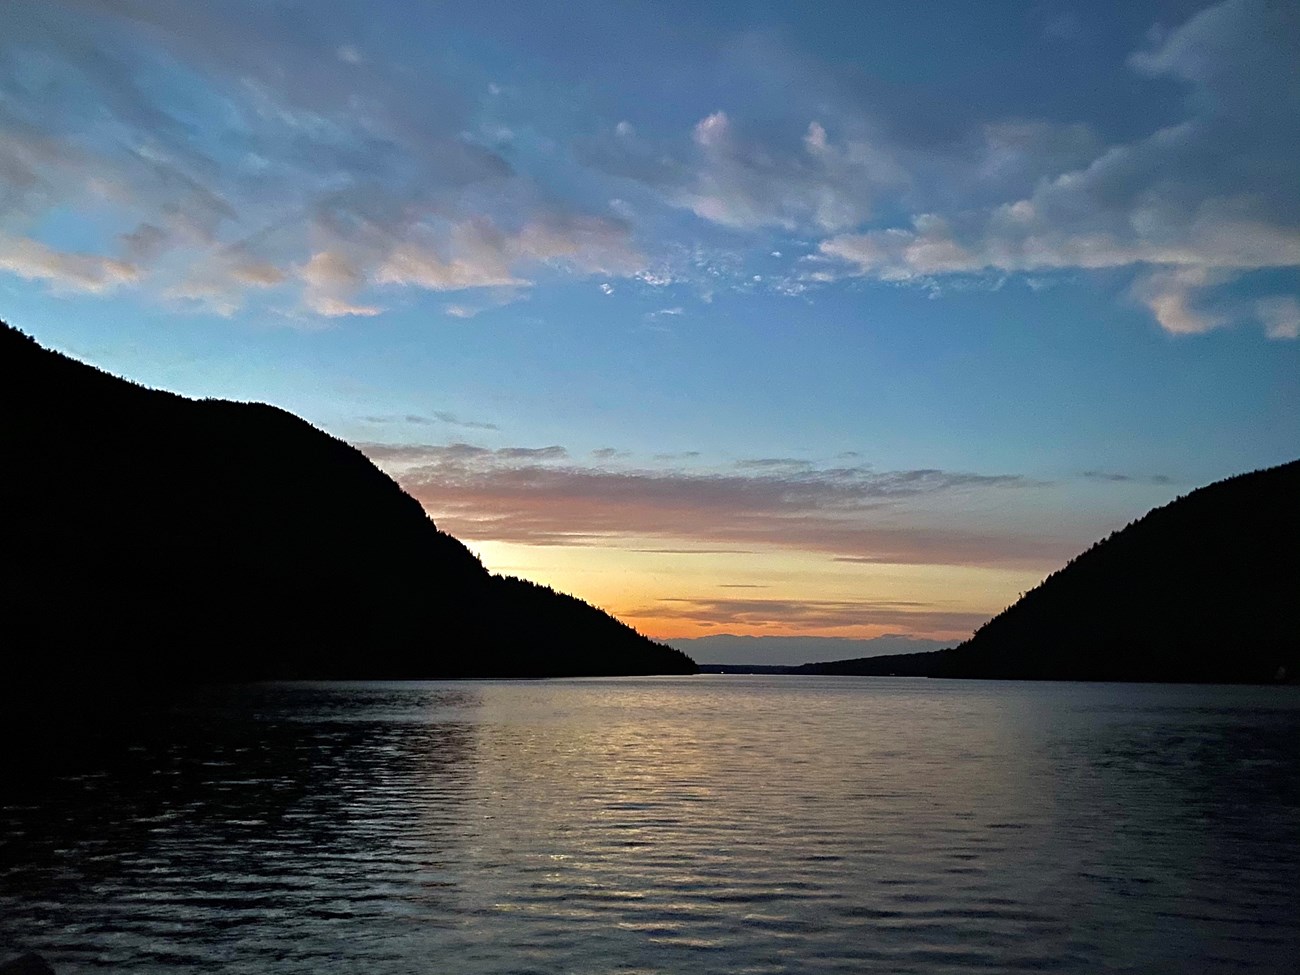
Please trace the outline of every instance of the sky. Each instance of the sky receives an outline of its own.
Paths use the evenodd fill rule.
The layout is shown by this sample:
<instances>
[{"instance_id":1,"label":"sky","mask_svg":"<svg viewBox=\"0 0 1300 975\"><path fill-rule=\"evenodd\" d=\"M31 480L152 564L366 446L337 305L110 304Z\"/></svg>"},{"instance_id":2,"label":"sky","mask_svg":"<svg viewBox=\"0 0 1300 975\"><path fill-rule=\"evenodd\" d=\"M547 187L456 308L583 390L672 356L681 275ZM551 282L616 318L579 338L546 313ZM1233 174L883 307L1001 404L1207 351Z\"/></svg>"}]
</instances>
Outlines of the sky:
<instances>
[{"instance_id":1,"label":"sky","mask_svg":"<svg viewBox=\"0 0 1300 975\"><path fill-rule=\"evenodd\" d=\"M363 450L490 567L572 591L659 639L711 635L959 640L1098 538L1201 484L1300 457L1300 3L1262 0L1081 2L607 3L7 0L0 32L0 317L50 346L152 387L280 405Z\"/></svg>"}]
</instances>

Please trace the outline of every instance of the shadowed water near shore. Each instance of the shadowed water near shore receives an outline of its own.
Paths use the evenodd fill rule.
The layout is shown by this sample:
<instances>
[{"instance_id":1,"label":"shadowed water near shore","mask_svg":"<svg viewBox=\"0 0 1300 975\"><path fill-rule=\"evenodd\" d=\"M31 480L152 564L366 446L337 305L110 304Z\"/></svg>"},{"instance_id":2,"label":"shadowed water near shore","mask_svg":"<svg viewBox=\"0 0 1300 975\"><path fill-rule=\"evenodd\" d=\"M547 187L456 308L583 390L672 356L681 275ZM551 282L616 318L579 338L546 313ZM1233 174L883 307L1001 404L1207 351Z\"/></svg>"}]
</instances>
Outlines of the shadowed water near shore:
<instances>
[{"instance_id":1,"label":"shadowed water near shore","mask_svg":"<svg viewBox=\"0 0 1300 975\"><path fill-rule=\"evenodd\" d=\"M8 769L0 812L0 955L39 950L59 971L254 972L572 971L723 972L1284 971L1300 948L1300 899L1293 881L1300 854L1300 695L1292 688L1146 686L756 677L466 684L263 685L204 693L136 722L97 720L74 753L52 748Z\"/></svg>"}]
</instances>

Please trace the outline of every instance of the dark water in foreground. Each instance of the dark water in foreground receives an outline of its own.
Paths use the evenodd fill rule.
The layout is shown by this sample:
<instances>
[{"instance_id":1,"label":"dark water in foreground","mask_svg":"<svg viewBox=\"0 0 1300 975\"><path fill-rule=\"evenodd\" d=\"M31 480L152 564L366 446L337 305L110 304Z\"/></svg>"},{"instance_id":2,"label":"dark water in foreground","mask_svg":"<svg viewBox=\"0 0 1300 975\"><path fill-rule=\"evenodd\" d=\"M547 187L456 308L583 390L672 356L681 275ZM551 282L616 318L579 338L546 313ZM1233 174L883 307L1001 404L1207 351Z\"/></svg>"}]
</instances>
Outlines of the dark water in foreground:
<instances>
[{"instance_id":1,"label":"dark water in foreground","mask_svg":"<svg viewBox=\"0 0 1300 975\"><path fill-rule=\"evenodd\" d=\"M37 949L63 972L469 973L480 972L1293 972L1300 957L1300 696L1298 689L951 682L899 679L703 677L527 683L262 686L213 694L124 726L96 719L80 731L91 754L33 763L0 781L0 955ZM9 759L32 742L10 739Z\"/></svg>"}]
</instances>

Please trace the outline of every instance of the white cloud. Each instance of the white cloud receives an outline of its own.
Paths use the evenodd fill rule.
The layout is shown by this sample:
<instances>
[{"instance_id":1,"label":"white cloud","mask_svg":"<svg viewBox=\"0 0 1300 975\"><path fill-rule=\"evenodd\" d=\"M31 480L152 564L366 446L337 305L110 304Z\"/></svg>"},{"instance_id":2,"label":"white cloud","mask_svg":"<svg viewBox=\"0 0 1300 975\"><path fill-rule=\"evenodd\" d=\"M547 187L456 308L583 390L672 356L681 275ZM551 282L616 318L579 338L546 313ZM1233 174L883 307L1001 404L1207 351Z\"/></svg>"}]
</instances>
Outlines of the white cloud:
<instances>
[{"instance_id":1,"label":"white cloud","mask_svg":"<svg viewBox=\"0 0 1300 975\"><path fill-rule=\"evenodd\" d=\"M864 135L837 140L818 119L804 123L804 128L777 134L748 132L721 109L699 119L691 130L690 151L643 141L631 126L621 122L609 135L584 147L587 162L611 174L633 179L658 190L670 205L689 210L709 222L740 230L774 227L790 230L833 230L854 225L870 216L875 195L885 188L895 189L907 182L907 175L890 154Z\"/></svg>"},{"instance_id":2,"label":"white cloud","mask_svg":"<svg viewBox=\"0 0 1300 975\"><path fill-rule=\"evenodd\" d=\"M639 272L634 276L640 281L652 287L665 287L675 282L673 276L665 270L651 270L647 269Z\"/></svg>"},{"instance_id":3,"label":"white cloud","mask_svg":"<svg viewBox=\"0 0 1300 975\"><path fill-rule=\"evenodd\" d=\"M1075 197L1082 174L1066 174L1034 198L997 208L980 225L960 236L947 219L934 213L915 216L911 229L897 228L831 237L819 244L820 253L857 265L858 272L893 281L986 270L1035 271L1070 268L1099 269L1148 264L1241 270L1274 267L1300 266L1300 229L1272 226L1260 220L1232 215L1232 201L1207 200L1196 214L1185 215L1140 208L1121 215L1098 213L1081 214L1077 221L1055 221L1044 211L1082 208L1087 202ZM1127 227L1105 226L1125 222Z\"/></svg>"},{"instance_id":4,"label":"white cloud","mask_svg":"<svg viewBox=\"0 0 1300 975\"><path fill-rule=\"evenodd\" d=\"M740 229L774 226L790 230L809 228L830 231L860 223L870 216L874 197L883 187L896 187L907 181L902 170L888 155L864 140L835 145L820 122L810 121L797 147L782 149L742 137L725 113L719 110L696 123L693 136L701 157L690 181L670 194L670 199L712 222Z\"/></svg>"},{"instance_id":5,"label":"white cloud","mask_svg":"<svg viewBox=\"0 0 1300 975\"><path fill-rule=\"evenodd\" d=\"M1198 15L1149 50L1134 55L1130 63L1145 74L1173 76L1192 85L1191 117L1133 142L1108 148L1086 165L1040 180L1030 195L978 211L915 216L910 226L835 235L819 243L820 254L850 266L849 273L902 281L956 274L1146 267L1133 289L1163 328L1177 334L1199 333L1227 323L1229 317L1197 307L1197 292L1232 282L1249 269L1300 267L1300 212L1295 187L1300 185L1294 119L1300 116L1300 86L1295 83L1295 15L1254 0L1229 0Z\"/></svg>"}]
</instances>

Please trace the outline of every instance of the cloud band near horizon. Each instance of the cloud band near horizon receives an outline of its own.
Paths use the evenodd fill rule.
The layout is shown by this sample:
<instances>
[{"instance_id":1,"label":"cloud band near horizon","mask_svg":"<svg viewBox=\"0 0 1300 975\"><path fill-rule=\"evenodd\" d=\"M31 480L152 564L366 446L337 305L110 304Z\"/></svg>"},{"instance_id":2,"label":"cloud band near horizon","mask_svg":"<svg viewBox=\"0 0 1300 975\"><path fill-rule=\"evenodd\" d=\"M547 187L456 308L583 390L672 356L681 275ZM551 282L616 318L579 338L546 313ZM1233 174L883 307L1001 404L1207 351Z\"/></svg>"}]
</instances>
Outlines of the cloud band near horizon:
<instances>
[{"instance_id":1,"label":"cloud band near horizon","mask_svg":"<svg viewBox=\"0 0 1300 975\"><path fill-rule=\"evenodd\" d=\"M440 526L460 538L537 545L598 545L615 540L689 541L695 545L790 548L861 562L939 565L1042 567L1069 555L1069 541L1037 534L983 530L955 516L935 516L935 505L960 495L1033 490L1041 484L1016 475L989 475L933 470L875 471L865 466L817 466L801 461L774 459L737 462L732 470L619 469L574 465L562 447L492 449L464 444L429 446L361 444L360 448L395 477L428 510Z\"/></svg>"}]
</instances>

